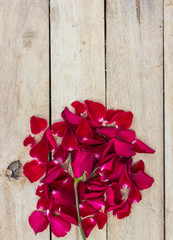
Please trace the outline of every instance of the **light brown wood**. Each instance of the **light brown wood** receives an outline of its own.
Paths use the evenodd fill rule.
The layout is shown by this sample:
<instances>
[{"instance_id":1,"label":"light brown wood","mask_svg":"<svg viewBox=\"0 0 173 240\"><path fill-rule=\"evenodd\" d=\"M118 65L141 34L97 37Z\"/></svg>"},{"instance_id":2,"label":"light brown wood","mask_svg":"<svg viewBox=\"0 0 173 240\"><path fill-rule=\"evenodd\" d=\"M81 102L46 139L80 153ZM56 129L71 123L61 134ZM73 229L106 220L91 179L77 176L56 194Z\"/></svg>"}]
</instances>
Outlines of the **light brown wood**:
<instances>
[{"instance_id":1,"label":"light brown wood","mask_svg":"<svg viewBox=\"0 0 173 240\"><path fill-rule=\"evenodd\" d=\"M173 72L173 66L172 62L173 58L173 1L168 0L170 1L165 1L164 14L164 43L165 55L164 53L165 59L164 65L165 69L165 181L166 189L165 193L166 199L165 197L166 213L166 224L165 226L166 240L172 240L173 234L173 229L172 225L173 219L173 193L172 189L173 183L173 146L172 142L173 134L173 78L172 80Z\"/></svg>"},{"instance_id":2,"label":"light brown wood","mask_svg":"<svg viewBox=\"0 0 173 240\"><path fill-rule=\"evenodd\" d=\"M48 24L48 0L33 0L0 0L0 7L0 75L0 131L1 135L0 140L0 204L1 208L0 227L0 239L5 240L23 239L28 240L34 239L41 240L49 240L49 229L36 237L28 222L28 217L35 208L37 198L35 194L36 185L33 185L22 175L16 180L6 175L10 173L6 168L14 161L19 160L23 164L31 159L28 153L29 149L24 149L23 145L23 141L29 132L29 120L32 115L48 118L49 110L49 93L48 89L49 83L49 68L48 59L49 55Z\"/></svg>"},{"instance_id":3,"label":"light brown wood","mask_svg":"<svg viewBox=\"0 0 173 240\"><path fill-rule=\"evenodd\" d=\"M76 1L74 0L51 0L51 36L52 70L52 121L56 121L60 119L60 114L64 107L66 106L70 107L70 103L76 100L92 99L96 101L100 101L104 103L105 95L104 58L104 5L102 0L87 0L89 1L81 0ZM95 229L90 236L91 240L106 240L106 233L105 228L102 231ZM72 228L71 232L64 239L73 239L77 240L81 239L79 232L77 228Z\"/></svg>"},{"instance_id":4,"label":"light brown wood","mask_svg":"<svg viewBox=\"0 0 173 240\"><path fill-rule=\"evenodd\" d=\"M143 159L146 164L146 172L155 178L153 187L142 192L143 200L138 204L134 204L130 217L123 220L116 220L113 216L109 219L108 236L108 240L143 240L164 239L163 222L163 126L163 60L163 0L144 1L114 0L108 0L107 5L107 92L108 106L130 110L134 113L134 122L132 128L136 130L138 138L144 141L156 150L156 154L152 155L137 154L135 160Z\"/></svg>"}]
</instances>

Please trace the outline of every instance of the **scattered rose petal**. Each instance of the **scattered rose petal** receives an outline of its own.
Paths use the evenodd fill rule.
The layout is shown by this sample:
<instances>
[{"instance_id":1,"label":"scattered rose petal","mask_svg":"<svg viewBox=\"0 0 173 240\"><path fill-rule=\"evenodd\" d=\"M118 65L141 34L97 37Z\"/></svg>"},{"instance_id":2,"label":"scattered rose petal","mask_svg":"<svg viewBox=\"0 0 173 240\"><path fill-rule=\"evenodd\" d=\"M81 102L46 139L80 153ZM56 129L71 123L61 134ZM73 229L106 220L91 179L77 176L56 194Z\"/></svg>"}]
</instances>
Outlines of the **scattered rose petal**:
<instances>
[{"instance_id":1,"label":"scattered rose petal","mask_svg":"<svg viewBox=\"0 0 173 240\"><path fill-rule=\"evenodd\" d=\"M43 163L39 163L37 160L33 160L31 161L26 163L23 168L23 172L24 174L28 179L31 183L38 181L44 174L46 170L46 168L44 164Z\"/></svg>"},{"instance_id":2,"label":"scattered rose petal","mask_svg":"<svg viewBox=\"0 0 173 240\"><path fill-rule=\"evenodd\" d=\"M34 116L32 116L30 120L31 132L36 135L37 134L45 130L47 126L47 122L46 120L42 118L38 118Z\"/></svg>"},{"instance_id":3,"label":"scattered rose petal","mask_svg":"<svg viewBox=\"0 0 173 240\"><path fill-rule=\"evenodd\" d=\"M92 121L98 122L102 122L106 113L106 109L104 105L100 103L91 101L89 100L85 100L85 105L88 115Z\"/></svg>"},{"instance_id":4,"label":"scattered rose petal","mask_svg":"<svg viewBox=\"0 0 173 240\"><path fill-rule=\"evenodd\" d=\"M26 146L30 145L31 149L33 147L35 143L35 139L30 135L26 138L25 139L23 142L23 145Z\"/></svg>"},{"instance_id":5,"label":"scattered rose petal","mask_svg":"<svg viewBox=\"0 0 173 240\"><path fill-rule=\"evenodd\" d=\"M74 101L74 103L73 101L71 105L75 110L75 114L82 116L83 114L86 110L85 105L82 103L78 101Z\"/></svg>"},{"instance_id":6,"label":"scattered rose petal","mask_svg":"<svg viewBox=\"0 0 173 240\"><path fill-rule=\"evenodd\" d=\"M142 153L148 153L152 154L155 153L155 150L154 150L147 145L145 143L138 139L136 139L133 143L134 147L133 145L133 149L135 152Z\"/></svg>"},{"instance_id":7,"label":"scattered rose petal","mask_svg":"<svg viewBox=\"0 0 173 240\"><path fill-rule=\"evenodd\" d=\"M29 219L29 223L30 225L33 229L36 235L39 232L43 232L48 226L49 222L47 218L44 214L43 212L39 211L35 211L30 215Z\"/></svg>"},{"instance_id":8,"label":"scattered rose petal","mask_svg":"<svg viewBox=\"0 0 173 240\"><path fill-rule=\"evenodd\" d=\"M66 135L67 129L67 125L65 121L60 121L62 122L54 122L56 123L52 124L51 129L53 134L59 136L60 137L64 137L65 133Z\"/></svg>"}]
</instances>

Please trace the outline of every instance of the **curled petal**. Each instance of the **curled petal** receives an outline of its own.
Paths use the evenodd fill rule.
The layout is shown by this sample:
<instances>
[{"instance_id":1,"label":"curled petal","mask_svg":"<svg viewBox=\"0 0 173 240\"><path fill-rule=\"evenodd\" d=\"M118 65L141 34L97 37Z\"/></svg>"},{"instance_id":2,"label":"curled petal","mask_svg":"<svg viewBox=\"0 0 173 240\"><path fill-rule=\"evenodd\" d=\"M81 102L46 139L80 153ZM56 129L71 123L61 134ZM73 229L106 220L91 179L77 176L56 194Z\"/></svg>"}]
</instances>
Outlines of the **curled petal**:
<instances>
[{"instance_id":1,"label":"curled petal","mask_svg":"<svg viewBox=\"0 0 173 240\"><path fill-rule=\"evenodd\" d=\"M117 139L115 139L113 140L114 144L114 148L116 152L119 156L128 157L134 156L136 153L132 150L133 146L132 144L126 143Z\"/></svg>"},{"instance_id":2,"label":"curled petal","mask_svg":"<svg viewBox=\"0 0 173 240\"><path fill-rule=\"evenodd\" d=\"M62 206L60 209L60 215L65 221L75 225L78 225L78 221L76 208L75 206L67 205L66 206Z\"/></svg>"},{"instance_id":3,"label":"curled petal","mask_svg":"<svg viewBox=\"0 0 173 240\"><path fill-rule=\"evenodd\" d=\"M51 229L53 233L56 237L63 237L69 232L71 228L71 224L63 220L61 217L57 216L52 216L51 215L50 220Z\"/></svg>"},{"instance_id":4,"label":"curled petal","mask_svg":"<svg viewBox=\"0 0 173 240\"><path fill-rule=\"evenodd\" d=\"M104 105L100 103L91 101L89 100L85 100L85 106L89 117L92 121L97 122L102 122L106 113L106 109Z\"/></svg>"},{"instance_id":5,"label":"curled petal","mask_svg":"<svg viewBox=\"0 0 173 240\"><path fill-rule=\"evenodd\" d=\"M129 188L133 185L132 184L131 180L127 172L127 165L124 165L124 169L123 173L120 178L119 183L121 188Z\"/></svg>"},{"instance_id":6,"label":"curled petal","mask_svg":"<svg viewBox=\"0 0 173 240\"><path fill-rule=\"evenodd\" d=\"M56 142L49 128L46 130L46 135L50 145L50 152L51 150L56 148Z\"/></svg>"},{"instance_id":7,"label":"curled petal","mask_svg":"<svg viewBox=\"0 0 173 240\"><path fill-rule=\"evenodd\" d=\"M63 172L67 171L62 168L59 168L55 169L55 170L48 173L47 176L40 182L47 184L51 183L56 179L59 177L62 172L65 173Z\"/></svg>"},{"instance_id":8,"label":"curled petal","mask_svg":"<svg viewBox=\"0 0 173 240\"><path fill-rule=\"evenodd\" d=\"M103 197L101 197L99 198L87 200L87 203L91 206L93 206L91 207L97 210L101 210L101 208L105 206L105 203Z\"/></svg>"},{"instance_id":9,"label":"curled petal","mask_svg":"<svg viewBox=\"0 0 173 240\"><path fill-rule=\"evenodd\" d=\"M52 124L51 129L53 134L58 136L61 137L62 137L66 134L67 130L67 125L65 121L60 121L62 122L54 122L56 123Z\"/></svg>"},{"instance_id":10,"label":"curled petal","mask_svg":"<svg viewBox=\"0 0 173 240\"><path fill-rule=\"evenodd\" d=\"M25 139L23 142L23 145L26 146L30 145L31 149L33 147L35 143L35 139L30 135L26 138Z\"/></svg>"},{"instance_id":11,"label":"curled petal","mask_svg":"<svg viewBox=\"0 0 173 240\"><path fill-rule=\"evenodd\" d=\"M45 130L47 126L47 122L46 120L42 118L38 118L34 116L32 116L30 120L31 132L36 135L37 134Z\"/></svg>"},{"instance_id":12,"label":"curled petal","mask_svg":"<svg viewBox=\"0 0 173 240\"><path fill-rule=\"evenodd\" d=\"M135 152L142 153L148 153L152 154L155 153L155 150L154 150L147 145L145 143L138 139L136 139L133 143L133 149Z\"/></svg>"},{"instance_id":13,"label":"curled petal","mask_svg":"<svg viewBox=\"0 0 173 240\"><path fill-rule=\"evenodd\" d=\"M116 137L119 130L114 127L99 127L101 128L97 128L97 132L104 135L105 136L109 138L115 138Z\"/></svg>"},{"instance_id":14,"label":"curled petal","mask_svg":"<svg viewBox=\"0 0 173 240\"><path fill-rule=\"evenodd\" d=\"M81 117L80 119L80 116L75 115L74 113L70 112L68 108L66 107L62 113L63 114L61 114L63 119L67 121L67 123L69 123L71 125L79 125Z\"/></svg>"},{"instance_id":15,"label":"curled petal","mask_svg":"<svg viewBox=\"0 0 173 240\"><path fill-rule=\"evenodd\" d=\"M29 162L28 162L24 165L23 170L24 175L28 178L31 183L38 181L44 174L46 170L46 168L44 164L43 163L39 163L37 160L33 160Z\"/></svg>"},{"instance_id":16,"label":"curled petal","mask_svg":"<svg viewBox=\"0 0 173 240\"><path fill-rule=\"evenodd\" d=\"M79 125L76 131L76 137L79 138L83 139L83 140L87 139L91 139L93 138L93 134L92 130L89 125L88 122L89 121L85 118L81 118Z\"/></svg>"},{"instance_id":17,"label":"curled petal","mask_svg":"<svg viewBox=\"0 0 173 240\"><path fill-rule=\"evenodd\" d=\"M33 229L36 235L39 232L43 232L48 226L49 222L47 218L44 214L43 212L39 211L35 211L30 215L29 219L29 223L30 225Z\"/></svg>"},{"instance_id":18,"label":"curled petal","mask_svg":"<svg viewBox=\"0 0 173 240\"><path fill-rule=\"evenodd\" d=\"M142 197L142 196L139 190L135 185L135 183L130 190L128 197L129 201L131 204L141 201Z\"/></svg>"},{"instance_id":19,"label":"curled petal","mask_svg":"<svg viewBox=\"0 0 173 240\"><path fill-rule=\"evenodd\" d=\"M129 215L131 211L131 205L129 201L128 200L123 204L124 205L120 207L120 208L113 211L113 214L117 216L118 219L122 219L128 216L129 216Z\"/></svg>"},{"instance_id":20,"label":"curled petal","mask_svg":"<svg viewBox=\"0 0 173 240\"><path fill-rule=\"evenodd\" d=\"M121 140L125 141L129 143L133 143L131 142L134 141L136 137L135 131L131 130L123 130L118 132L118 137L122 139Z\"/></svg>"},{"instance_id":21,"label":"curled petal","mask_svg":"<svg viewBox=\"0 0 173 240\"><path fill-rule=\"evenodd\" d=\"M127 129L131 126L133 118L133 116L132 112L128 111L130 112L119 111L121 112L117 113L114 117L114 121L117 123L115 124L118 128L123 129Z\"/></svg>"},{"instance_id":22,"label":"curled petal","mask_svg":"<svg viewBox=\"0 0 173 240\"><path fill-rule=\"evenodd\" d=\"M98 211L94 209L86 202L83 202L79 204L80 216L83 217L89 216L92 215Z\"/></svg>"},{"instance_id":23,"label":"curled petal","mask_svg":"<svg viewBox=\"0 0 173 240\"><path fill-rule=\"evenodd\" d=\"M78 145L78 142L75 136L72 131L68 130L62 141L62 145L65 150L70 151L77 149Z\"/></svg>"},{"instance_id":24,"label":"curled petal","mask_svg":"<svg viewBox=\"0 0 173 240\"><path fill-rule=\"evenodd\" d=\"M75 114L82 116L83 114L86 110L85 105L82 103L78 101L74 101L74 103L73 101L71 105L75 110Z\"/></svg>"},{"instance_id":25,"label":"curled petal","mask_svg":"<svg viewBox=\"0 0 173 240\"><path fill-rule=\"evenodd\" d=\"M106 124L110 124L114 122L114 117L117 113L122 112L124 111L120 110L113 110L111 109L106 111L106 116L105 114L104 120Z\"/></svg>"},{"instance_id":26,"label":"curled petal","mask_svg":"<svg viewBox=\"0 0 173 240\"><path fill-rule=\"evenodd\" d=\"M142 171L138 171L134 177L135 182L137 186L140 190L147 189L151 187L154 181L154 179L144 172Z\"/></svg>"},{"instance_id":27,"label":"curled petal","mask_svg":"<svg viewBox=\"0 0 173 240\"><path fill-rule=\"evenodd\" d=\"M108 218L106 213L101 212L99 213L94 215L94 219L99 229L102 229L106 223Z\"/></svg>"},{"instance_id":28,"label":"curled petal","mask_svg":"<svg viewBox=\"0 0 173 240\"><path fill-rule=\"evenodd\" d=\"M49 209L49 202L47 198L43 197L39 199L37 203L37 209L43 211Z\"/></svg>"},{"instance_id":29,"label":"curled petal","mask_svg":"<svg viewBox=\"0 0 173 240\"><path fill-rule=\"evenodd\" d=\"M134 165L133 166L131 169L131 170L134 174L138 172L139 170L144 171L145 167L144 162L141 160Z\"/></svg>"},{"instance_id":30,"label":"curled petal","mask_svg":"<svg viewBox=\"0 0 173 240\"><path fill-rule=\"evenodd\" d=\"M53 156L55 160L56 160L63 163L64 162L65 162L69 154L69 152L65 150L62 146L61 144L60 146L59 146L56 148Z\"/></svg>"},{"instance_id":31,"label":"curled petal","mask_svg":"<svg viewBox=\"0 0 173 240\"><path fill-rule=\"evenodd\" d=\"M82 227L84 231L86 237L87 239L90 233L93 229L95 227L96 223L94 219L90 217L86 218L82 221Z\"/></svg>"}]
</instances>

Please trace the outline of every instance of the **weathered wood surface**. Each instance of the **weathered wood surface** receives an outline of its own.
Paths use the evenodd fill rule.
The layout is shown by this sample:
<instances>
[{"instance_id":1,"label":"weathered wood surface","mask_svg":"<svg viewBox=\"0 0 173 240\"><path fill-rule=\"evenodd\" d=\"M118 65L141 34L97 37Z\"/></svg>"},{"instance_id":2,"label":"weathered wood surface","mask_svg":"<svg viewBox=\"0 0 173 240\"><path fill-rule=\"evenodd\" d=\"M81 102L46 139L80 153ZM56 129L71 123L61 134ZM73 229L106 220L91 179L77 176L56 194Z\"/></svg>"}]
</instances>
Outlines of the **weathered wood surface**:
<instances>
[{"instance_id":1,"label":"weathered wood surface","mask_svg":"<svg viewBox=\"0 0 173 240\"><path fill-rule=\"evenodd\" d=\"M165 198L166 213L165 211L166 217L165 226L166 240L172 240L173 236L173 225L172 227L173 219L173 192L172 188L173 184L173 132L173 1L166 0L164 10L164 44L165 53L164 55L165 83L165 172L166 200Z\"/></svg>"},{"instance_id":2,"label":"weathered wood surface","mask_svg":"<svg viewBox=\"0 0 173 240\"><path fill-rule=\"evenodd\" d=\"M0 240L6 240L23 239L27 240L32 239L49 240L49 230L35 237L33 230L29 227L28 217L35 208L36 202L35 189L36 185L33 185L20 173L18 180L7 176L10 172L6 168L14 161L19 160L23 164L29 160L28 149L24 149L22 142L29 132L29 118L34 114L47 118L49 111L49 66L48 62L49 58L48 21L48 1L26 0L2 0L0 4L0 86L0 131L1 135L0 140L0 204L1 208L0 221Z\"/></svg>"},{"instance_id":3,"label":"weathered wood surface","mask_svg":"<svg viewBox=\"0 0 173 240\"><path fill-rule=\"evenodd\" d=\"M135 160L143 159L146 164L146 171L155 178L155 183L151 189L142 192L143 200L138 204L134 204L130 217L123 220L117 220L113 217L109 217L108 232L108 239L111 240L136 240L157 239L164 240L164 235L163 226L164 222L163 217L163 119L163 93L162 91L163 85L163 16L162 10L163 0L144 1L114 0L107 0L107 83L107 97L108 107L114 107L126 109L130 109L134 114L134 123L132 127L136 130L137 136L157 150L155 155L144 155L136 156Z\"/></svg>"},{"instance_id":4,"label":"weathered wood surface","mask_svg":"<svg viewBox=\"0 0 173 240\"><path fill-rule=\"evenodd\" d=\"M52 68L52 78L51 82L52 88L52 121L58 120L61 112L65 106L70 107L70 103L77 99L79 100L90 99L97 100L104 103L105 97L105 81L104 58L104 6L102 0L90 0L86 1L82 0L75 1L71 0L53 0L51 3L51 51L52 59L51 64ZM106 230L105 228L101 231L95 229L90 236L91 240L106 240ZM73 228L69 234L64 239L77 239L75 240L81 239L79 232L77 228Z\"/></svg>"}]
</instances>

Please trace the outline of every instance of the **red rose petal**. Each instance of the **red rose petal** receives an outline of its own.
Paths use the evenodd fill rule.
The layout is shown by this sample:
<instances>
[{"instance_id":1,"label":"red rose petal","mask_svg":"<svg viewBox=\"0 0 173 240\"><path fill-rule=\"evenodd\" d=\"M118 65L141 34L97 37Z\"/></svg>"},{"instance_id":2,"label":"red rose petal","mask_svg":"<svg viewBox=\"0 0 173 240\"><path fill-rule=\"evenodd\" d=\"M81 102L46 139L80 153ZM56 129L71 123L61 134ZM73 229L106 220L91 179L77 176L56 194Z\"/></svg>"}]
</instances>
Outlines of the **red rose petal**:
<instances>
[{"instance_id":1,"label":"red rose petal","mask_svg":"<svg viewBox=\"0 0 173 240\"><path fill-rule=\"evenodd\" d=\"M104 120L106 124L110 124L114 122L114 117L117 113L122 112L124 111L120 110L113 110L111 109L106 111L106 116L105 114Z\"/></svg>"},{"instance_id":2,"label":"red rose petal","mask_svg":"<svg viewBox=\"0 0 173 240\"><path fill-rule=\"evenodd\" d=\"M99 127L101 128L97 128L97 132L104 135L105 136L109 138L115 138L117 135L119 130L114 127Z\"/></svg>"},{"instance_id":3,"label":"red rose petal","mask_svg":"<svg viewBox=\"0 0 173 240\"><path fill-rule=\"evenodd\" d=\"M120 112L114 116L114 121L116 122L115 124L118 128L123 129L127 129L131 126L133 118L133 116L132 112L128 111L130 112L126 112L122 111Z\"/></svg>"},{"instance_id":4,"label":"red rose petal","mask_svg":"<svg viewBox=\"0 0 173 240\"><path fill-rule=\"evenodd\" d=\"M89 218L84 218L86 219L82 220L82 227L86 237L87 239L89 235L91 231L92 231L96 224L95 220L93 218L87 217Z\"/></svg>"},{"instance_id":5,"label":"red rose petal","mask_svg":"<svg viewBox=\"0 0 173 240\"><path fill-rule=\"evenodd\" d=\"M82 116L83 114L86 110L85 105L82 103L78 101L74 101L71 105L75 110L75 114Z\"/></svg>"},{"instance_id":6,"label":"red rose petal","mask_svg":"<svg viewBox=\"0 0 173 240\"><path fill-rule=\"evenodd\" d=\"M46 120L42 118L38 118L34 116L32 116L30 120L31 132L36 135L37 134L45 130L47 126L47 122Z\"/></svg>"},{"instance_id":7,"label":"red rose petal","mask_svg":"<svg viewBox=\"0 0 173 240\"><path fill-rule=\"evenodd\" d=\"M79 125L80 119L81 119L80 116L76 115L70 111L68 111L70 110L66 107L62 113L63 114L61 114L63 119L65 120L70 124L75 125Z\"/></svg>"},{"instance_id":8,"label":"red rose petal","mask_svg":"<svg viewBox=\"0 0 173 240\"><path fill-rule=\"evenodd\" d=\"M25 139L23 142L23 145L26 146L30 145L31 149L33 147L35 143L35 139L30 135L26 138Z\"/></svg>"},{"instance_id":9,"label":"red rose petal","mask_svg":"<svg viewBox=\"0 0 173 240\"><path fill-rule=\"evenodd\" d=\"M106 113L106 109L104 105L100 103L91 101L89 100L85 100L85 105L88 115L92 121L98 122L102 122Z\"/></svg>"},{"instance_id":10,"label":"red rose petal","mask_svg":"<svg viewBox=\"0 0 173 240\"><path fill-rule=\"evenodd\" d=\"M120 139L124 141L125 141L129 143L133 143L131 142L134 141L136 137L135 131L131 130L123 130L118 132L118 137L122 138Z\"/></svg>"},{"instance_id":11,"label":"red rose petal","mask_svg":"<svg viewBox=\"0 0 173 240\"><path fill-rule=\"evenodd\" d=\"M76 208L75 206L67 205L66 206L62 206L60 209L60 216L66 221L72 224L77 225L78 225L78 220Z\"/></svg>"},{"instance_id":12,"label":"red rose petal","mask_svg":"<svg viewBox=\"0 0 173 240\"><path fill-rule=\"evenodd\" d=\"M152 154L155 153L155 150L154 150L147 145L145 143L138 139L136 139L133 143L134 147L133 145L133 149L135 152L142 153L148 153Z\"/></svg>"},{"instance_id":13,"label":"red rose petal","mask_svg":"<svg viewBox=\"0 0 173 240\"><path fill-rule=\"evenodd\" d=\"M24 175L28 178L31 183L38 181L44 174L46 170L46 168L44 164L43 163L39 163L37 160L33 160L29 162L28 162L24 165L23 170Z\"/></svg>"},{"instance_id":14,"label":"red rose petal","mask_svg":"<svg viewBox=\"0 0 173 240\"><path fill-rule=\"evenodd\" d=\"M133 173L137 173L139 170L144 171L145 167L144 162L141 160L134 165L133 166L131 169L131 170Z\"/></svg>"},{"instance_id":15,"label":"red rose petal","mask_svg":"<svg viewBox=\"0 0 173 240\"><path fill-rule=\"evenodd\" d=\"M79 125L76 131L76 137L84 140L88 139L92 139L93 137L93 133L91 128L90 127L86 118L81 118Z\"/></svg>"},{"instance_id":16,"label":"red rose petal","mask_svg":"<svg viewBox=\"0 0 173 240\"><path fill-rule=\"evenodd\" d=\"M113 140L114 144L114 148L116 152L119 156L128 157L134 156L136 153L132 150L133 146L132 144L126 143L117 139L115 139Z\"/></svg>"},{"instance_id":17,"label":"red rose petal","mask_svg":"<svg viewBox=\"0 0 173 240\"><path fill-rule=\"evenodd\" d=\"M134 177L135 182L137 186L140 190L147 189L151 187L154 181L154 179L144 172L142 171L138 171L136 175Z\"/></svg>"},{"instance_id":18,"label":"red rose petal","mask_svg":"<svg viewBox=\"0 0 173 240\"><path fill-rule=\"evenodd\" d=\"M139 190L135 185L135 183L130 190L128 197L129 200L131 204L141 201L142 197L142 196Z\"/></svg>"},{"instance_id":19,"label":"red rose petal","mask_svg":"<svg viewBox=\"0 0 173 240\"><path fill-rule=\"evenodd\" d=\"M62 146L61 144L60 146L59 146L56 148L53 156L55 160L56 160L63 163L64 162L65 162L69 154L69 152L65 150Z\"/></svg>"},{"instance_id":20,"label":"red rose petal","mask_svg":"<svg viewBox=\"0 0 173 240\"><path fill-rule=\"evenodd\" d=\"M52 216L51 215L50 220L51 229L53 233L56 237L63 237L69 232L71 228L71 224L63 220L61 217L57 216Z\"/></svg>"},{"instance_id":21,"label":"red rose petal","mask_svg":"<svg viewBox=\"0 0 173 240\"><path fill-rule=\"evenodd\" d=\"M128 200L122 205L124 206L122 206L118 209L114 211L113 210L113 214L117 216L118 219L122 219L128 216L129 216L129 215L131 211L131 205L129 201Z\"/></svg>"},{"instance_id":22,"label":"red rose petal","mask_svg":"<svg viewBox=\"0 0 173 240\"><path fill-rule=\"evenodd\" d=\"M95 215L94 214L94 219L96 223L97 224L99 229L103 229L104 225L108 222L107 221L108 218L106 213L101 212L99 213Z\"/></svg>"},{"instance_id":23,"label":"red rose petal","mask_svg":"<svg viewBox=\"0 0 173 240\"><path fill-rule=\"evenodd\" d=\"M65 121L60 121L62 122L54 122L56 123L52 124L51 129L53 134L58 136L61 137L62 137L66 134L67 130L67 125Z\"/></svg>"},{"instance_id":24,"label":"red rose petal","mask_svg":"<svg viewBox=\"0 0 173 240\"><path fill-rule=\"evenodd\" d=\"M131 180L127 172L127 167L128 166L124 165L124 170L120 178L119 183L120 187L123 188L131 188L132 184Z\"/></svg>"},{"instance_id":25,"label":"red rose petal","mask_svg":"<svg viewBox=\"0 0 173 240\"><path fill-rule=\"evenodd\" d=\"M49 142L51 146L51 149L49 150L55 149L57 144L56 143L56 142L49 128L46 130L46 135Z\"/></svg>"},{"instance_id":26,"label":"red rose petal","mask_svg":"<svg viewBox=\"0 0 173 240\"><path fill-rule=\"evenodd\" d=\"M68 130L62 141L62 145L65 150L70 151L77 149L78 145L78 142L75 136L72 131Z\"/></svg>"},{"instance_id":27,"label":"red rose petal","mask_svg":"<svg viewBox=\"0 0 173 240\"><path fill-rule=\"evenodd\" d=\"M37 203L37 209L43 211L49 209L49 201L44 197L43 197L39 199Z\"/></svg>"},{"instance_id":28,"label":"red rose petal","mask_svg":"<svg viewBox=\"0 0 173 240\"><path fill-rule=\"evenodd\" d=\"M43 232L48 226L49 222L47 218L44 214L43 212L39 211L35 211L30 215L29 219L29 223L30 225L33 229L36 235L39 232Z\"/></svg>"}]
</instances>

